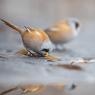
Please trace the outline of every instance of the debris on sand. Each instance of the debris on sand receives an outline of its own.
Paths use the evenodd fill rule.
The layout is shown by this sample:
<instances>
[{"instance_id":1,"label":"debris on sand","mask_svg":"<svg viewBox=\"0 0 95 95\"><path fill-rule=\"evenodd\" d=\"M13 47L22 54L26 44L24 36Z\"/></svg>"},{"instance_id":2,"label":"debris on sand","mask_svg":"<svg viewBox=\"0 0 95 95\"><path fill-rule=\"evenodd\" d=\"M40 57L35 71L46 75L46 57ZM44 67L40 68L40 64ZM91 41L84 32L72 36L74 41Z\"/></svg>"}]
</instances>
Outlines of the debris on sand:
<instances>
[{"instance_id":1,"label":"debris on sand","mask_svg":"<svg viewBox=\"0 0 95 95\"><path fill-rule=\"evenodd\" d=\"M83 70L81 69L83 68L78 65L72 64L74 65L70 64L58 64L55 66L59 67L71 70L75 70L79 71Z\"/></svg>"}]
</instances>

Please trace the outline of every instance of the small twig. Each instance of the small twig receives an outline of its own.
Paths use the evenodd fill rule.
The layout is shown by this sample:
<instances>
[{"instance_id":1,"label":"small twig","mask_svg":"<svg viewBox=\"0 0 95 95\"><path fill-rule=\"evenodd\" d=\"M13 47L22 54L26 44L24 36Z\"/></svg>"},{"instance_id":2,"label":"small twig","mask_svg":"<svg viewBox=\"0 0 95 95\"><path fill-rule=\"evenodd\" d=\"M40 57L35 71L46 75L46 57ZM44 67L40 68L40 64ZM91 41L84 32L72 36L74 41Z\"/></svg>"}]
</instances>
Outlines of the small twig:
<instances>
[{"instance_id":1,"label":"small twig","mask_svg":"<svg viewBox=\"0 0 95 95\"><path fill-rule=\"evenodd\" d=\"M11 88L0 93L0 95L4 95L13 91L19 88L17 87L13 87L15 88Z\"/></svg>"}]
</instances>

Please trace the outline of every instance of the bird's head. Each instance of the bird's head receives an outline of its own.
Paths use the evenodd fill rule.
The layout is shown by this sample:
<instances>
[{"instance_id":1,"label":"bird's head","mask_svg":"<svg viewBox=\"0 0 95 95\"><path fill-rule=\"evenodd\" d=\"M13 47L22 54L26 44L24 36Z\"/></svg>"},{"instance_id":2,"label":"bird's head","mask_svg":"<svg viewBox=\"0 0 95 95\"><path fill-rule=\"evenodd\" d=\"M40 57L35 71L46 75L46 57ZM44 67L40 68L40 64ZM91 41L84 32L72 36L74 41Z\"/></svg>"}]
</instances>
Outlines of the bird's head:
<instances>
[{"instance_id":1,"label":"bird's head","mask_svg":"<svg viewBox=\"0 0 95 95\"><path fill-rule=\"evenodd\" d=\"M67 21L70 26L78 32L79 32L80 28L80 23L78 19L74 18L69 18L68 21Z\"/></svg>"},{"instance_id":2,"label":"bird's head","mask_svg":"<svg viewBox=\"0 0 95 95\"><path fill-rule=\"evenodd\" d=\"M48 40L47 40L42 44L40 52L43 56L49 53L50 52L52 52L55 48L55 47L51 41L50 40L49 38Z\"/></svg>"}]
</instances>

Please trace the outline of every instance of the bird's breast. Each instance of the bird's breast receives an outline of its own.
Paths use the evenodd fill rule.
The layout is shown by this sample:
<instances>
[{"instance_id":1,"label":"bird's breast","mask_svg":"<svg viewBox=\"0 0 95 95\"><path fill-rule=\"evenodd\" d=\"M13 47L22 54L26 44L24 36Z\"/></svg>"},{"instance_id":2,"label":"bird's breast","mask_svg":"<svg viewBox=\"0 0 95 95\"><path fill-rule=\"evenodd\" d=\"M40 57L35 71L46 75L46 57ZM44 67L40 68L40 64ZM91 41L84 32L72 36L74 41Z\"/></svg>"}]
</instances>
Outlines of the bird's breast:
<instances>
[{"instance_id":1,"label":"bird's breast","mask_svg":"<svg viewBox=\"0 0 95 95\"><path fill-rule=\"evenodd\" d=\"M23 43L25 47L32 50L39 51L40 50L42 45L45 41L45 40L49 39L47 38L49 37L42 32L29 32L31 33L25 32L22 36Z\"/></svg>"}]
</instances>

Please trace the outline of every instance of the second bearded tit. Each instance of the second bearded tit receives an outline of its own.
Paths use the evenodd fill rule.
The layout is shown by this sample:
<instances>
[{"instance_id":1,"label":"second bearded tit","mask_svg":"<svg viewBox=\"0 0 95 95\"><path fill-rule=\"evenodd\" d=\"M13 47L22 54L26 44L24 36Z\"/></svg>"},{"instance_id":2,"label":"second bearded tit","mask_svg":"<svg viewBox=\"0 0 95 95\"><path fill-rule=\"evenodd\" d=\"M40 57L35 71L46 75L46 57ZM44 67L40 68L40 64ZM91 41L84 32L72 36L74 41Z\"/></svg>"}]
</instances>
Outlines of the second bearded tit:
<instances>
[{"instance_id":1,"label":"second bearded tit","mask_svg":"<svg viewBox=\"0 0 95 95\"><path fill-rule=\"evenodd\" d=\"M11 23L3 19L0 20L2 21L8 26L20 33L23 43L27 51L31 53L32 55L37 56L35 55L41 56L45 56L43 55L53 50L54 46L53 48L53 45L48 36L42 29L37 28L25 27L25 29L23 30L20 28L19 28Z\"/></svg>"},{"instance_id":2,"label":"second bearded tit","mask_svg":"<svg viewBox=\"0 0 95 95\"><path fill-rule=\"evenodd\" d=\"M68 42L75 38L78 34L80 29L80 24L79 20L72 18L68 19L65 19L62 21L57 22L57 23L50 27L46 29L45 30L45 31L48 35L50 39L57 49L63 49L63 45Z\"/></svg>"}]
</instances>

